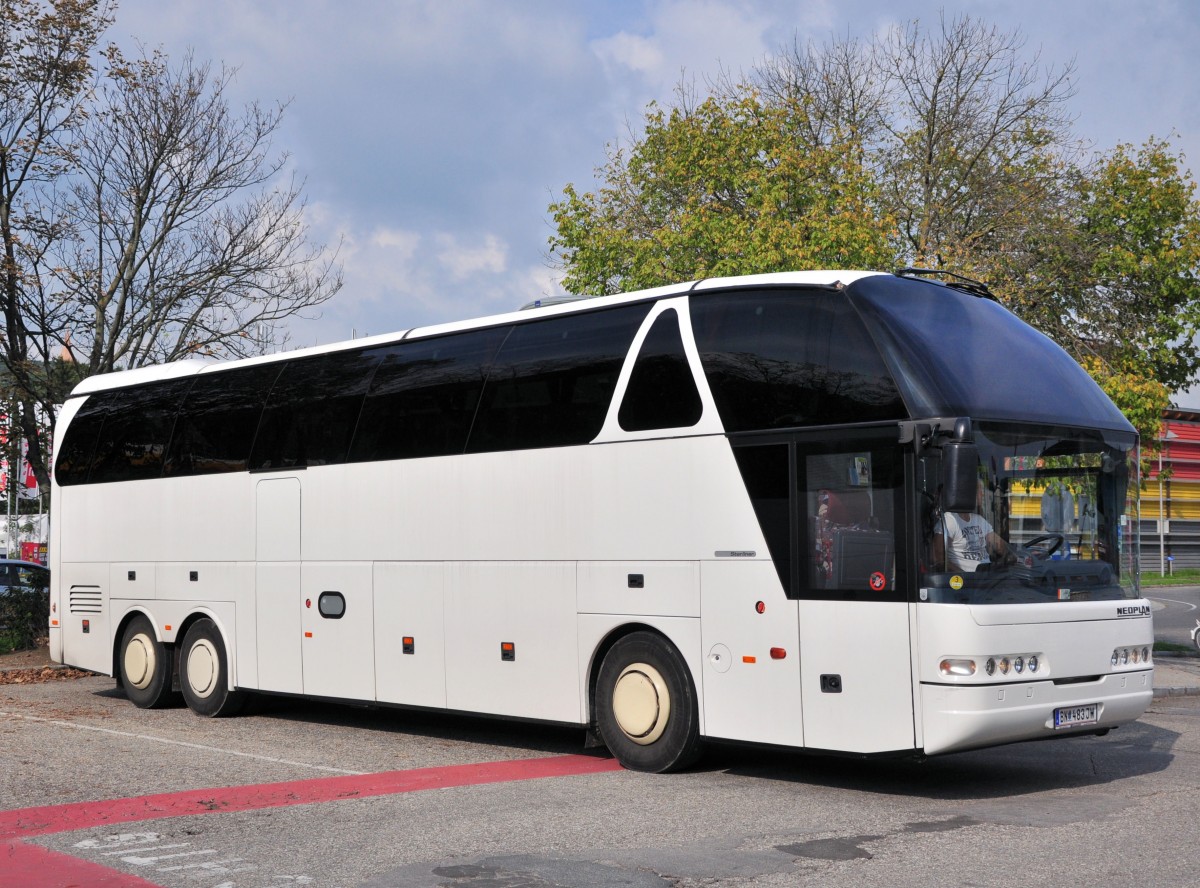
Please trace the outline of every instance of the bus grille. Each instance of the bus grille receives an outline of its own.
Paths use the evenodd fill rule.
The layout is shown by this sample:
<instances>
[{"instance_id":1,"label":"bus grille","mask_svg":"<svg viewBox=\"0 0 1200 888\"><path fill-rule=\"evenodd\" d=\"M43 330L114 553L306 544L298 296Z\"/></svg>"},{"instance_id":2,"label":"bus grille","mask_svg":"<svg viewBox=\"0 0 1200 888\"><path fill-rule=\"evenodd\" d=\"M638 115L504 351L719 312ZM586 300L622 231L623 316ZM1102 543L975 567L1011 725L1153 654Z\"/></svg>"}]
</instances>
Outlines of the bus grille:
<instances>
[{"instance_id":1,"label":"bus grille","mask_svg":"<svg viewBox=\"0 0 1200 888\"><path fill-rule=\"evenodd\" d=\"M71 614L100 614L102 610L102 594L99 586L71 586L69 593L69 610Z\"/></svg>"}]
</instances>

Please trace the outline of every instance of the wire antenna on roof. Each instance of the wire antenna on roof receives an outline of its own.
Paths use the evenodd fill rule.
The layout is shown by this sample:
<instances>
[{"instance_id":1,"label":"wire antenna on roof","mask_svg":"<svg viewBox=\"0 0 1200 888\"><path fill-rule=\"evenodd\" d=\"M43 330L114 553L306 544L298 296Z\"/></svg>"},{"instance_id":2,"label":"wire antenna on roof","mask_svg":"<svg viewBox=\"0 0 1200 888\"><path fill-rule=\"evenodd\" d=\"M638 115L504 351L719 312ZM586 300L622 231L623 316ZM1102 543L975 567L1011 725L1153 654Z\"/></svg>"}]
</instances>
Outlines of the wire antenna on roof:
<instances>
[{"instance_id":1,"label":"wire antenna on roof","mask_svg":"<svg viewBox=\"0 0 1200 888\"><path fill-rule=\"evenodd\" d=\"M942 280L944 284L979 297L999 302L986 283L976 280L942 269L931 269L911 267L905 267L895 271L896 276L907 276L916 277L935 276L948 278L952 280Z\"/></svg>"}]
</instances>

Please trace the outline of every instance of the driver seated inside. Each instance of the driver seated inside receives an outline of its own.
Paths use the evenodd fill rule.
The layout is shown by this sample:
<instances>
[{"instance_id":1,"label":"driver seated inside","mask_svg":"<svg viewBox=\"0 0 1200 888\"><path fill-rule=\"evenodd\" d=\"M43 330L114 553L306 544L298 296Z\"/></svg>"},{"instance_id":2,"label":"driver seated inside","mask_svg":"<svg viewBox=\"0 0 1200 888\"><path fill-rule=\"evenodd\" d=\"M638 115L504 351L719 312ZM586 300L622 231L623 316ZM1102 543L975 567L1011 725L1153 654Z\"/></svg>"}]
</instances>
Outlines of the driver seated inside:
<instances>
[{"instance_id":1,"label":"driver seated inside","mask_svg":"<svg viewBox=\"0 0 1200 888\"><path fill-rule=\"evenodd\" d=\"M943 515L934 529L933 541L935 565L956 572L975 572L982 565L1006 558L1010 553L1007 544L1002 537L995 533L990 523L979 514L971 512L948 512Z\"/></svg>"}]
</instances>

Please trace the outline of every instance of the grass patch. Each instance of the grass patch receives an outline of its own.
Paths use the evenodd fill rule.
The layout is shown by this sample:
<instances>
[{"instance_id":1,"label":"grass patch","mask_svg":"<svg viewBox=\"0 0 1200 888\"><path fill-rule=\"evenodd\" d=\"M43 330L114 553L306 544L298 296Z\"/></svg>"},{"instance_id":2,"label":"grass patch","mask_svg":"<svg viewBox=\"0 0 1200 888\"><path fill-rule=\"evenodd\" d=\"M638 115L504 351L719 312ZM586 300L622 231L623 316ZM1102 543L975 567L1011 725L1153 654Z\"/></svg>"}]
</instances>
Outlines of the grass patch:
<instances>
[{"instance_id":1,"label":"grass patch","mask_svg":"<svg viewBox=\"0 0 1200 888\"><path fill-rule=\"evenodd\" d=\"M1173 653L1197 653L1197 649L1193 645L1176 643L1163 641L1155 641L1153 649L1156 652Z\"/></svg>"},{"instance_id":2,"label":"grass patch","mask_svg":"<svg viewBox=\"0 0 1200 888\"><path fill-rule=\"evenodd\" d=\"M1194 568L1177 569L1171 574L1163 576L1156 572L1143 572L1140 576L1140 583L1144 587L1179 585L1200 585L1200 569Z\"/></svg>"}]
</instances>

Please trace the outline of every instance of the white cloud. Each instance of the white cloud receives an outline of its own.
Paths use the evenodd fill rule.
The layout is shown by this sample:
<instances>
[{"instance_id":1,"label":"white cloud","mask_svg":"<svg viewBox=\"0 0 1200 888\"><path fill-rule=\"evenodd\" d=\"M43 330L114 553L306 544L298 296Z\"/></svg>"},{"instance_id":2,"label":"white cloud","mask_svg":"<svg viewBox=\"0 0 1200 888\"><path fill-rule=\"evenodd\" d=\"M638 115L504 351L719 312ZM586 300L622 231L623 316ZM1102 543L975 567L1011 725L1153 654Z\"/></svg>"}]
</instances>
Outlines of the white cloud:
<instances>
[{"instance_id":1,"label":"white cloud","mask_svg":"<svg viewBox=\"0 0 1200 888\"><path fill-rule=\"evenodd\" d=\"M438 245L437 260L450 274L452 280L461 281L481 272L500 274L506 270L508 249L502 239L492 233L484 236L482 245L476 247L464 246L455 235L447 233L439 233L435 240Z\"/></svg>"}]
</instances>

